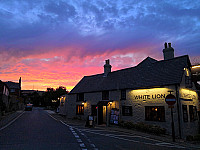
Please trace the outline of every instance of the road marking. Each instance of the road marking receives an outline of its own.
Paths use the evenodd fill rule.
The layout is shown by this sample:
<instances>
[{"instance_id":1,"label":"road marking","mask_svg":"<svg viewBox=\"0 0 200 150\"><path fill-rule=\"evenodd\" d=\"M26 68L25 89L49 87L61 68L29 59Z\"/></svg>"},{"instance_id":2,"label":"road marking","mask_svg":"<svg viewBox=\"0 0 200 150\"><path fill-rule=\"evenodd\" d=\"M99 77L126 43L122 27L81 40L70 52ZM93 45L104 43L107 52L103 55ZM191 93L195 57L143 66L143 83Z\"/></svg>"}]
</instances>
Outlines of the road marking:
<instances>
[{"instance_id":1,"label":"road marking","mask_svg":"<svg viewBox=\"0 0 200 150\"><path fill-rule=\"evenodd\" d=\"M89 139L86 140L90 143L91 143L91 140Z\"/></svg>"},{"instance_id":2,"label":"road marking","mask_svg":"<svg viewBox=\"0 0 200 150\"><path fill-rule=\"evenodd\" d=\"M61 123L67 126L70 126L68 125L64 122L61 120L60 121Z\"/></svg>"},{"instance_id":3,"label":"road marking","mask_svg":"<svg viewBox=\"0 0 200 150\"><path fill-rule=\"evenodd\" d=\"M58 121L58 120L49 114L48 114L50 117L57 121Z\"/></svg>"},{"instance_id":4,"label":"road marking","mask_svg":"<svg viewBox=\"0 0 200 150\"><path fill-rule=\"evenodd\" d=\"M95 148L96 146L94 144L90 144L91 147Z\"/></svg>"},{"instance_id":5,"label":"road marking","mask_svg":"<svg viewBox=\"0 0 200 150\"><path fill-rule=\"evenodd\" d=\"M129 139L118 137L118 135L106 134L96 133L98 132L84 131L92 134L93 134L105 136L117 139L122 140L129 141L130 142L141 143L149 145L153 145L156 146L154 145L158 146L162 146L163 148L163 146L168 147L172 147L172 144L170 143L166 144L162 144L156 143L155 144L153 143L143 142ZM173 147L180 148L185 148L187 147L176 145L173 144Z\"/></svg>"},{"instance_id":6,"label":"road marking","mask_svg":"<svg viewBox=\"0 0 200 150\"><path fill-rule=\"evenodd\" d=\"M77 139L78 142L81 143L82 143L82 140L81 139Z\"/></svg>"},{"instance_id":7,"label":"road marking","mask_svg":"<svg viewBox=\"0 0 200 150\"><path fill-rule=\"evenodd\" d=\"M49 114L55 114L55 112L50 110L44 110Z\"/></svg>"},{"instance_id":8,"label":"road marking","mask_svg":"<svg viewBox=\"0 0 200 150\"><path fill-rule=\"evenodd\" d=\"M169 143L157 143L154 145L163 146L171 147L180 148L185 148L185 147L177 145L176 145Z\"/></svg>"},{"instance_id":9,"label":"road marking","mask_svg":"<svg viewBox=\"0 0 200 150\"><path fill-rule=\"evenodd\" d=\"M86 144L82 143L81 142L80 147L85 147L85 145Z\"/></svg>"},{"instance_id":10,"label":"road marking","mask_svg":"<svg viewBox=\"0 0 200 150\"><path fill-rule=\"evenodd\" d=\"M6 125L1 128L0 127L0 131L4 129L10 125L15 121L21 116L24 114L24 110L22 113L10 122Z\"/></svg>"},{"instance_id":11,"label":"road marking","mask_svg":"<svg viewBox=\"0 0 200 150\"><path fill-rule=\"evenodd\" d=\"M98 148L95 148L97 147L93 144L92 144L90 139L83 133L82 134L82 130L78 128L74 127L71 126L67 124L60 120L60 122L66 126L68 126L71 131L77 140L78 143L80 143L80 146L82 150L87 150L85 145L82 141L78 135L74 130L75 129L83 136L84 136L89 143L90 143L90 147L94 148L94 150L98 150Z\"/></svg>"}]
</instances>

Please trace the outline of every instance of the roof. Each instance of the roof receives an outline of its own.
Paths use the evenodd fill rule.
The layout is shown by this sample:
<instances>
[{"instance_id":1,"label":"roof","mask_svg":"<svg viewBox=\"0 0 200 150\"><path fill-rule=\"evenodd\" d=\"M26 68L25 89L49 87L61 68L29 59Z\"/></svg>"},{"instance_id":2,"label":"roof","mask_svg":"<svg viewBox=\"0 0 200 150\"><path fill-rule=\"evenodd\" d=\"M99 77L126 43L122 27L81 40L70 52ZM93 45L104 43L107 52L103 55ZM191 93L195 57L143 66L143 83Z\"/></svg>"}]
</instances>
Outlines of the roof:
<instances>
[{"instance_id":1,"label":"roof","mask_svg":"<svg viewBox=\"0 0 200 150\"><path fill-rule=\"evenodd\" d=\"M70 94L77 93L82 93L93 92L109 90L126 89L135 89L149 87L160 86L176 84L180 84L182 80L182 77L184 70L185 67L189 67L191 66L188 55L184 55L184 56L173 58L173 59L157 61L155 59L148 57L139 64L137 66L120 70L111 72L106 76L108 77L104 77L104 74L100 74L89 76L84 76L78 84L71 90Z\"/></svg>"},{"instance_id":2,"label":"roof","mask_svg":"<svg viewBox=\"0 0 200 150\"><path fill-rule=\"evenodd\" d=\"M20 84L18 83L13 82L9 81L8 82L4 82L9 88L10 89L20 89Z\"/></svg>"}]
</instances>

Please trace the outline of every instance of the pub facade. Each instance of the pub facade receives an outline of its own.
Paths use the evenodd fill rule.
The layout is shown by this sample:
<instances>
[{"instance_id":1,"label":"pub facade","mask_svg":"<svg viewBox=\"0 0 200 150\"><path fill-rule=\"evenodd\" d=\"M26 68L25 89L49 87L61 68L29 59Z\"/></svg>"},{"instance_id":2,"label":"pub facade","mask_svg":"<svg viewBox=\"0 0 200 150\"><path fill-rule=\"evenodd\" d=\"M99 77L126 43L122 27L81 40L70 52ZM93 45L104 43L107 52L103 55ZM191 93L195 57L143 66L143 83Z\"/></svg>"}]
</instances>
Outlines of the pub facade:
<instances>
[{"instance_id":1,"label":"pub facade","mask_svg":"<svg viewBox=\"0 0 200 150\"><path fill-rule=\"evenodd\" d=\"M174 49L172 48L170 43L165 43L165 47L163 50L164 60L158 61L152 58L148 57L136 66L116 71L111 72L112 67L108 59L104 66L104 73L90 76L85 76L72 90L66 97L67 101L66 106L66 114L68 118L77 118L86 120L89 115L94 117L97 124L118 124L123 121L127 121L135 123L142 122L146 124L158 125L163 128L165 128L168 134L171 134L171 109L165 101L166 96L170 94L174 95L176 99L176 102L173 106L173 112L175 128L175 136L184 138L188 135L196 135L198 132L198 121L199 101L198 95L195 84L191 77L191 64L188 56L186 55L178 57L174 57Z\"/></svg>"}]
</instances>

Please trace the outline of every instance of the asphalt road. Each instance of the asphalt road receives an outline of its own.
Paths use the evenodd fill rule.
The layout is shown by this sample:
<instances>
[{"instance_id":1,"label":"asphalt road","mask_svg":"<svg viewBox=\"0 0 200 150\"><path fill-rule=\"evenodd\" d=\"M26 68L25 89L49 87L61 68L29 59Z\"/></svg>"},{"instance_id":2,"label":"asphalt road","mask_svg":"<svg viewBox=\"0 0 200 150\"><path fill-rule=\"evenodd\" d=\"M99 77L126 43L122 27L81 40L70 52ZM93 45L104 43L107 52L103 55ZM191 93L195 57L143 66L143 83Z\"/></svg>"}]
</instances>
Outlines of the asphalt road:
<instances>
[{"instance_id":1,"label":"asphalt road","mask_svg":"<svg viewBox=\"0 0 200 150\"><path fill-rule=\"evenodd\" d=\"M54 120L50 117L48 115L43 109L39 108L34 108L33 111L26 111L13 123L4 129L0 131L0 150L34 150L62 150L67 149L72 150L72 149L76 150L80 149L80 147L69 128L58 122Z\"/></svg>"},{"instance_id":2,"label":"asphalt road","mask_svg":"<svg viewBox=\"0 0 200 150\"><path fill-rule=\"evenodd\" d=\"M160 149L166 150L173 149L171 150L186 149L197 149L194 147L181 146L175 143L164 142L161 140L155 140L150 137L146 136L136 135L131 133L127 133L116 131L111 131L105 130L101 128L86 128L82 126L70 124L71 123L61 121L57 118L52 117L45 111L40 108L34 108L33 111L27 111L22 114L19 118L10 125L0 131L0 150L8 149L15 150L52 150L63 150L61 149L70 150L78 150L82 149L95 150L141 150L151 150Z\"/></svg>"}]
</instances>

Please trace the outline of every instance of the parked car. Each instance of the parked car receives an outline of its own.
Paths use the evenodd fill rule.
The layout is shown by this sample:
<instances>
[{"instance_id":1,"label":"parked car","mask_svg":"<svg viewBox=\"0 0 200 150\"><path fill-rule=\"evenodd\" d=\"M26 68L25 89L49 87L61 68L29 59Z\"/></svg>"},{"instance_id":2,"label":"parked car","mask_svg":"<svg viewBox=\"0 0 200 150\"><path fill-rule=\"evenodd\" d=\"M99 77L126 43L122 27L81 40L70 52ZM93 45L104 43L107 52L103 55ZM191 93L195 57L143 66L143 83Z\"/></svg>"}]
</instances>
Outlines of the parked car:
<instances>
[{"instance_id":1,"label":"parked car","mask_svg":"<svg viewBox=\"0 0 200 150\"><path fill-rule=\"evenodd\" d=\"M25 110L25 111L29 111L28 110L32 111L33 104L29 104L31 103L27 104L26 103Z\"/></svg>"}]
</instances>

